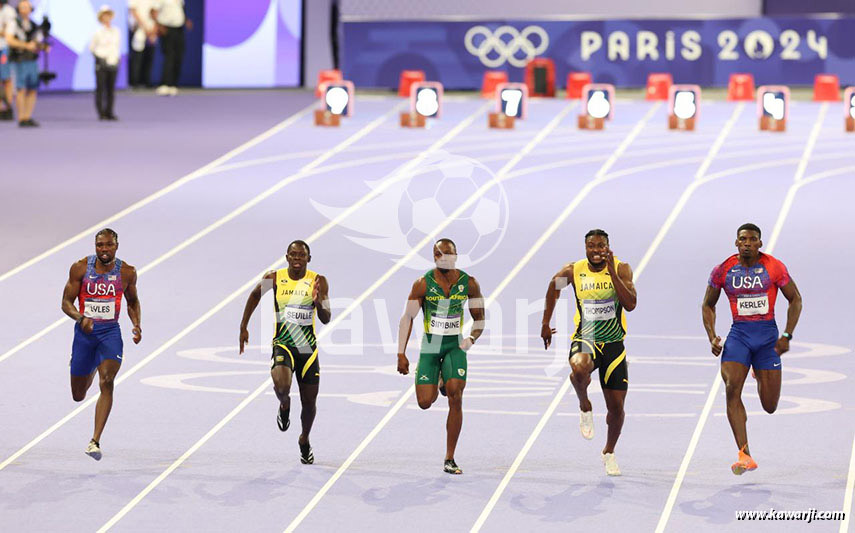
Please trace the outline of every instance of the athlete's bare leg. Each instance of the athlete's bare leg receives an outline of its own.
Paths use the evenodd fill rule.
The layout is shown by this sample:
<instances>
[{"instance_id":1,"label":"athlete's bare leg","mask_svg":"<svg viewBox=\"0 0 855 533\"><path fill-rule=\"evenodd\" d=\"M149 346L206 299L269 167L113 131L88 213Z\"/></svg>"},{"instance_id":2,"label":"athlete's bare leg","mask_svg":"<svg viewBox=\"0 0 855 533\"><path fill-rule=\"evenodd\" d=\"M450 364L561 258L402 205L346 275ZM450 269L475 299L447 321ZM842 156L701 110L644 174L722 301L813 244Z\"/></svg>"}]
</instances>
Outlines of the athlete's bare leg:
<instances>
[{"instance_id":1,"label":"athlete's bare leg","mask_svg":"<svg viewBox=\"0 0 855 533\"><path fill-rule=\"evenodd\" d=\"M438 385L423 384L421 385L416 385L416 394L419 407L424 410L429 409L433 403L437 400L438 394Z\"/></svg>"},{"instance_id":2,"label":"athlete's bare leg","mask_svg":"<svg viewBox=\"0 0 855 533\"><path fill-rule=\"evenodd\" d=\"M570 359L571 370L570 379L579 400L580 411L589 412L593 409L587 393L587 389L591 381L591 373L594 368L592 356L586 353L576 353Z\"/></svg>"},{"instance_id":3,"label":"athlete's bare leg","mask_svg":"<svg viewBox=\"0 0 855 533\"><path fill-rule=\"evenodd\" d=\"M721 363L721 375L726 387L727 416L738 448L750 455L747 445L747 431L746 426L747 416L741 395L745 380L748 374L749 368L740 363L732 361L726 361Z\"/></svg>"},{"instance_id":4,"label":"athlete's bare leg","mask_svg":"<svg viewBox=\"0 0 855 533\"><path fill-rule=\"evenodd\" d=\"M782 374L781 370L772 370L756 370L755 373L757 381L758 393L763 407L766 412L770 414L774 413L777 408L780 396L781 388Z\"/></svg>"},{"instance_id":5,"label":"athlete's bare leg","mask_svg":"<svg viewBox=\"0 0 855 533\"><path fill-rule=\"evenodd\" d=\"M462 397L466 382L463 380L454 378L446 382L446 391L448 399L449 410L447 420L447 445L446 460L453 459L456 447L462 427L463 420L462 405Z\"/></svg>"},{"instance_id":6,"label":"athlete's bare leg","mask_svg":"<svg viewBox=\"0 0 855 533\"><path fill-rule=\"evenodd\" d=\"M282 365L277 365L271 369L271 376L273 381L275 393L280 402L280 410L286 410L290 409L290 391L292 379L292 370L286 366Z\"/></svg>"},{"instance_id":7,"label":"athlete's bare leg","mask_svg":"<svg viewBox=\"0 0 855 533\"><path fill-rule=\"evenodd\" d=\"M84 376L77 376L71 375L70 382L71 380L71 389L73 400L76 402L80 402L84 400L88 391L92 384L97 371L97 369L88 375Z\"/></svg>"},{"instance_id":8,"label":"athlete's bare leg","mask_svg":"<svg viewBox=\"0 0 855 533\"><path fill-rule=\"evenodd\" d=\"M602 453L613 453L617 442L621 432L625 417L624 408L624 404L627 391L623 390L618 390L604 389L603 392L607 409L607 417L606 419L608 427L607 441Z\"/></svg>"},{"instance_id":9,"label":"athlete's bare leg","mask_svg":"<svg viewBox=\"0 0 855 533\"><path fill-rule=\"evenodd\" d=\"M100 395L96 404L95 419L95 425L92 439L96 442L100 442L101 435L105 426L112 407L113 401L114 380L121 366L119 361L111 359L106 359L98 367Z\"/></svg>"},{"instance_id":10,"label":"athlete's bare leg","mask_svg":"<svg viewBox=\"0 0 855 533\"><path fill-rule=\"evenodd\" d=\"M316 404L319 388L319 384L306 384L298 383L300 391L301 407L301 416L302 432L298 440L299 444L304 445L309 444L309 436L316 414L317 409Z\"/></svg>"}]
</instances>

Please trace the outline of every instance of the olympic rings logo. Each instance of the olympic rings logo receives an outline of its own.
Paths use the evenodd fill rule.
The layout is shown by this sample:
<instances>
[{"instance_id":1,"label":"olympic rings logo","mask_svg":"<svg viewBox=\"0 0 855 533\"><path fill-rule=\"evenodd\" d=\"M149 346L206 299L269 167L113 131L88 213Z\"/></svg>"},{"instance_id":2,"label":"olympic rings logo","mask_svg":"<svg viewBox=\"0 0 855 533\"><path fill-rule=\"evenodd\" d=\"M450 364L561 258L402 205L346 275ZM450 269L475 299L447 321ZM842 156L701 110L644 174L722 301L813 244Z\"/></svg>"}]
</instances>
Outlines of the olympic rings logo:
<instances>
[{"instance_id":1,"label":"olympic rings logo","mask_svg":"<svg viewBox=\"0 0 855 533\"><path fill-rule=\"evenodd\" d=\"M470 28L466 33L464 38L466 50L471 54L479 58L482 64L489 68L496 68L508 62L513 66L522 68L531 60L546 50L549 44L549 39L547 33L542 27L533 25L525 27L522 31L508 25L501 26L493 32L485 26L479 25ZM535 44L531 39L534 34L539 42ZM524 53L525 57L519 57L520 52ZM490 57L493 53L497 57Z\"/></svg>"}]
</instances>

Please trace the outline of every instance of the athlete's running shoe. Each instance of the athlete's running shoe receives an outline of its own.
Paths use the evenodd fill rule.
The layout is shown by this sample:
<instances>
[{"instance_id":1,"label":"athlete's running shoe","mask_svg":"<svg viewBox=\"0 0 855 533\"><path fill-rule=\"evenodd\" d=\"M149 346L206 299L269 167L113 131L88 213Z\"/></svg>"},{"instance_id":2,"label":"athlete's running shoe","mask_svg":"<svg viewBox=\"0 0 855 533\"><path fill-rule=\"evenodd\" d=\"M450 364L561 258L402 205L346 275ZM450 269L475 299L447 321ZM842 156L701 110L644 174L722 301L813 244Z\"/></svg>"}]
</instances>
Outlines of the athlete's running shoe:
<instances>
[{"instance_id":1,"label":"athlete's running shoe","mask_svg":"<svg viewBox=\"0 0 855 533\"><path fill-rule=\"evenodd\" d=\"M733 463L731 467L732 472L736 475L742 475L744 472L756 470L758 466L756 462L747 454L744 451L745 445L743 448L739 450L737 462Z\"/></svg>"},{"instance_id":2,"label":"athlete's running shoe","mask_svg":"<svg viewBox=\"0 0 855 533\"><path fill-rule=\"evenodd\" d=\"M309 443L303 444L298 443L300 448L301 460L301 464L314 464L314 457L312 448Z\"/></svg>"},{"instance_id":3,"label":"athlete's running shoe","mask_svg":"<svg viewBox=\"0 0 855 533\"><path fill-rule=\"evenodd\" d=\"M443 467L444 472L450 474L459 475L463 473L462 469L457 465L454 459L447 459L444 463L444 469Z\"/></svg>"},{"instance_id":4,"label":"athlete's running shoe","mask_svg":"<svg viewBox=\"0 0 855 533\"><path fill-rule=\"evenodd\" d=\"M85 450L85 454L91 457L96 461L100 461L102 457L102 452L99 443L92 439Z\"/></svg>"},{"instance_id":5,"label":"athlete's running shoe","mask_svg":"<svg viewBox=\"0 0 855 533\"><path fill-rule=\"evenodd\" d=\"M278 411L277 420L277 424L281 432L285 432L290 426L290 409L282 411L281 407Z\"/></svg>"},{"instance_id":6,"label":"athlete's running shoe","mask_svg":"<svg viewBox=\"0 0 855 533\"><path fill-rule=\"evenodd\" d=\"M593 415L592 411L584 412L586 411L580 411L580 431L582 435L585 439L590 440L593 438L594 434Z\"/></svg>"},{"instance_id":7,"label":"athlete's running shoe","mask_svg":"<svg viewBox=\"0 0 855 533\"><path fill-rule=\"evenodd\" d=\"M620 476L621 472L618 466L614 453L603 453L602 458L605 468L607 475L612 476Z\"/></svg>"}]
</instances>

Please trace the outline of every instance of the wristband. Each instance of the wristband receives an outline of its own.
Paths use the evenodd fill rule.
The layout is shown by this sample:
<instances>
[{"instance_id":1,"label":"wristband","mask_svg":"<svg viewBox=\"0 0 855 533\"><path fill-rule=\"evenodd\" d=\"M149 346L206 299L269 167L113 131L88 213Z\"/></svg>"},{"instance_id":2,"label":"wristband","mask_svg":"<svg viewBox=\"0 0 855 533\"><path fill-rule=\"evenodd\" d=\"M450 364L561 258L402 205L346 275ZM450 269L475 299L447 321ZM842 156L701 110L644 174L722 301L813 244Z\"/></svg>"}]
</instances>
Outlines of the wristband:
<instances>
[{"instance_id":1,"label":"wristband","mask_svg":"<svg viewBox=\"0 0 855 533\"><path fill-rule=\"evenodd\" d=\"M780 335L788 340L792 340L793 337L791 333L785 332Z\"/></svg>"},{"instance_id":2,"label":"wristband","mask_svg":"<svg viewBox=\"0 0 855 533\"><path fill-rule=\"evenodd\" d=\"M81 315L75 322L79 325L85 317L86 316Z\"/></svg>"},{"instance_id":3,"label":"wristband","mask_svg":"<svg viewBox=\"0 0 855 533\"><path fill-rule=\"evenodd\" d=\"M476 341L476 339L471 335L466 338L472 341L473 345Z\"/></svg>"}]
</instances>

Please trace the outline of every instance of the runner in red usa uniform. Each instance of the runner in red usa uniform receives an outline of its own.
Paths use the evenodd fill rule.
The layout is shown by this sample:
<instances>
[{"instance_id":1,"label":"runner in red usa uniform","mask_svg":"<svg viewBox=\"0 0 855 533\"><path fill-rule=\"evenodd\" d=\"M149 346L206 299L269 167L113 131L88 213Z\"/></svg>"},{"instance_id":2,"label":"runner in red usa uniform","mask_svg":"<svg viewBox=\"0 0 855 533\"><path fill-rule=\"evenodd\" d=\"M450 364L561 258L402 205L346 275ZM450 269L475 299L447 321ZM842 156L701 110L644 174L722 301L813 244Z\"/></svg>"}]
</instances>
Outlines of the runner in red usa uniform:
<instances>
[{"instance_id":1,"label":"runner in red usa uniform","mask_svg":"<svg viewBox=\"0 0 855 533\"><path fill-rule=\"evenodd\" d=\"M802 309L802 299L797 287L782 262L759 251L762 246L761 231L756 225L748 223L738 228L736 244L738 252L714 268L710 276L702 308L703 322L711 344L712 353L717 356L721 355L721 374L726 387L727 415L739 450L737 462L730 467L735 475L758 468L749 452L746 425L746 412L741 399L742 389L750 368L754 368L760 399L764 410L771 414L776 410L781 391L781 354L787 352ZM730 303L733 323L723 348L715 330L716 305L723 288ZM789 302L786 326L780 337L773 310L779 288Z\"/></svg>"},{"instance_id":2,"label":"runner in red usa uniform","mask_svg":"<svg viewBox=\"0 0 855 533\"><path fill-rule=\"evenodd\" d=\"M123 354L123 343L118 320L123 296L128 304L128 314L133 324L134 344L141 341L140 314L140 305L137 295L136 282L137 276L135 268L115 257L118 246L118 236L112 229L104 229L97 234L95 243L96 253L74 263L71 267L68 280L63 291L62 311L75 322L70 368L72 397L77 402L84 400L97 372L99 379L100 395L96 405L94 433L85 453L96 460L101 460L100 439L112 406L114 379L121 365Z\"/></svg>"}]
</instances>

